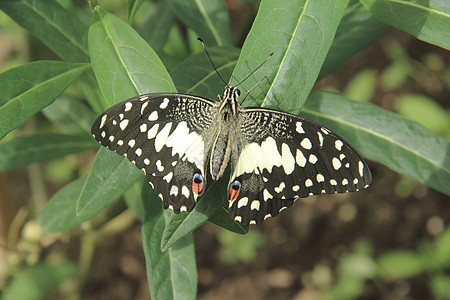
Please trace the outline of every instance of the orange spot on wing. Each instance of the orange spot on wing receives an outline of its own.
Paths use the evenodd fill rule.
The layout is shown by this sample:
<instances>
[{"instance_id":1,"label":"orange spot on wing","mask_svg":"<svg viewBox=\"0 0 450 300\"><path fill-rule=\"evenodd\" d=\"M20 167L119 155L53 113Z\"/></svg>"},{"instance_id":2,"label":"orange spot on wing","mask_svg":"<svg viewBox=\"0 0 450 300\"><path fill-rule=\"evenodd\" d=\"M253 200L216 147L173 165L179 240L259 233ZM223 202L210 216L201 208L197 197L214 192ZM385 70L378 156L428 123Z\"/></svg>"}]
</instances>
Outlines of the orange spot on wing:
<instances>
[{"instance_id":1,"label":"orange spot on wing","mask_svg":"<svg viewBox=\"0 0 450 300\"><path fill-rule=\"evenodd\" d=\"M203 186L203 181L199 183L196 183L193 179L192 181L192 190L194 194L198 195L202 192L203 188L204 184Z\"/></svg>"},{"instance_id":2,"label":"orange spot on wing","mask_svg":"<svg viewBox=\"0 0 450 300\"><path fill-rule=\"evenodd\" d=\"M237 199L238 196L240 191L240 188L236 190L231 187L230 188L230 194L229 201L231 202Z\"/></svg>"}]
</instances>

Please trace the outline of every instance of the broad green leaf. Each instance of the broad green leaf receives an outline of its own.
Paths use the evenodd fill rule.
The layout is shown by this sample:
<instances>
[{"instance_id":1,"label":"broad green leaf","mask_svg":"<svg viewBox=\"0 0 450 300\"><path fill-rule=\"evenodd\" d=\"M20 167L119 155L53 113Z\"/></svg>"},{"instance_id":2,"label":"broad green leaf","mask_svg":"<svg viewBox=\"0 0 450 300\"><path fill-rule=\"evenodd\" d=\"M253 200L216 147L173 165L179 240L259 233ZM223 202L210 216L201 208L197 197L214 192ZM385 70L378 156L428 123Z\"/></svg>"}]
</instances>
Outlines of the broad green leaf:
<instances>
[{"instance_id":1,"label":"broad green leaf","mask_svg":"<svg viewBox=\"0 0 450 300\"><path fill-rule=\"evenodd\" d=\"M142 229L142 237L147 270L147 276L152 299L195 299L197 291L197 273L193 238L192 233L186 236L169 250L162 252L160 248L162 235L165 227L165 221L161 203L160 201L150 201L146 198L156 197L151 189L148 185L144 185L142 200L145 208L146 217Z\"/></svg>"},{"instance_id":2,"label":"broad green leaf","mask_svg":"<svg viewBox=\"0 0 450 300\"><path fill-rule=\"evenodd\" d=\"M0 10L2 10L21 26L31 32L59 56L65 60L73 62L89 62L87 47L87 27L73 11L69 11L62 7L57 1L51 0L42 1L36 0L0 0Z\"/></svg>"},{"instance_id":3,"label":"broad green leaf","mask_svg":"<svg viewBox=\"0 0 450 300\"><path fill-rule=\"evenodd\" d=\"M18 168L37 162L41 162L65 156L69 154L76 153L98 148L100 146L89 138L85 136L50 133L27 136L17 137L6 142L0 143L0 171L3 171Z\"/></svg>"},{"instance_id":4,"label":"broad green leaf","mask_svg":"<svg viewBox=\"0 0 450 300\"><path fill-rule=\"evenodd\" d=\"M143 204L143 198L142 193L144 183L145 184L149 184L142 176L142 179L138 181L130 188L124 193L124 199L127 206L135 215L138 220L144 221L145 215L145 208ZM148 199L145 200L148 201ZM154 199L157 200L159 199Z\"/></svg>"},{"instance_id":5,"label":"broad green leaf","mask_svg":"<svg viewBox=\"0 0 450 300\"><path fill-rule=\"evenodd\" d=\"M211 46L215 45L222 46L231 46L234 44L231 32L230 22L227 9L224 0L197 0L193 1L179 0L170 0L174 13L190 28L195 31L198 36L203 39L207 46Z\"/></svg>"},{"instance_id":6,"label":"broad green leaf","mask_svg":"<svg viewBox=\"0 0 450 300\"><path fill-rule=\"evenodd\" d=\"M175 88L171 79L158 56L137 33L133 28L115 16L96 6L94 13L91 26L89 30L89 52L91 56L91 63L101 91L107 103L108 107L139 94L161 92L176 92Z\"/></svg>"},{"instance_id":7,"label":"broad green leaf","mask_svg":"<svg viewBox=\"0 0 450 300\"><path fill-rule=\"evenodd\" d=\"M217 181L212 183L191 212L177 215L171 212L167 214L169 220L162 237L161 244L161 248L164 251L168 249L174 245L185 236L193 231L209 219L215 216L221 207L223 207L226 202L226 183L228 182L229 174L225 174ZM228 216L228 220L224 222L228 228L232 228L240 233L244 233L248 227L243 227L236 223L236 227L230 226L232 222ZM215 219L218 221L221 219ZM220 223L219 226L223 226Z\"/></svg>"},{"instance_id":8,"label":"broad green leaf","mask_svg":"<svg viewBox=\"0 0 450 300\"><path fill-rule=\"evenodd\" d=\"M321 0L317 1L297 0L278 1L268 0L261 0L259 11L243 47L233 76L237 79L231 82L236 85L236 80L242 80L248 75L268 57L270 53L275 53L268 61L242 84L241 90L246 91L262 80L251 92L245 103L249 106L256 106L277 107L289 112L298 112L306 99L318 76L320 69L333 40L337 28L349 0Z\"/></svg>"},{"instance_id":9,"label":"broad green leaf","mask_svg":"<svg viewBox=\"0 0 450 300\"><path fill-rule=\"evenodd\" d=\"M38 300L43 299L46 294L65 280L76 275L77 269L75 264L68 262L53 263L55 264L42 263L26 268L17 274L11 281L7 287L2 293L2 300L14 300L18 299L25 300Z\"/></svg>"},{"instance_id":10,"label":"broad green leaf","mask_svg":"<svg viewBox=\"0 0 450 300\"><path fill-rule=\"evenodd\" d=\"M168 39L169 33L175 21L175 16L172 11L171 4L167 1L159 1L151 4L152 6L142 23L139 26L137 30L140 35L148 42L155 52L161 55L163 51L163 47Z\"/></svg>"},{"instance_id":11,"label":"broad green leaf","mask_svg":"<svg viewBox=\"0 0 450 300\"><path fill-rule=\"evenodd\" d=\"M80 191L84 185L86 177L82 177L70 183L53 195L43 208L38 217L38 221L43 230L47 232L60 232L68 230L78 226L83 223L91 219L99 213L104 207L98 207L95 211L93 210L82 216L76 216L76 207L77 201Z\"/></svg>"},{"instance_id":12,"label":"broad green leaf","mask_svg":"<svg viewBox=\"0 0 450 300\"><path fill-rule=\"evenodd\" d=\"M96 117L92 110L79 99L75 99L63 95L50 105L42 110L42 112L49 120L58 125L68 133L73 134L83 134L91 138L92 136L90 132L91 127Z\"/></svg>"},{"instance_id":13,"label":"broad green leaf","mask_svg":"<svg viewBox=\"0 0 450 300\"><path fill-rule=\"evenodd\" d=\"M42 109L50 104L85 70L89 67L87 64L80 64L51 61L39 61L29 63L6 71L0 74L0 139L4 137L9 132L20 126L31 117Z\"/></svg>"},{"instance_id":14,"label":"broad green leaf","mask_svg":"<svg viewBox=\"0 0 450 300\"><path fill-rule=\"evenodd\" d=\"M366 158L382 163L397 172L411 177L450 196L450 143L441 137L413 121L407 120L394 113L387 111L369 103L362 103L349 100L340 95L321 92L313 92L309 98L302 110L301 115L328 127L343 137Z\"/></svg>"},{"instance_id":15,"label":"broad green leaf","mask_svg":"<svg viewBox=\"0 0 450 300\"><path fill-rule=\"evenodd\" d=\"M336 70L355 55L365 49L379 38L385 31L386 25L380 21L368 11L360 4L358 2L348 7L336 32L335 38L328 53L318 76L319 80Z\"/></svg>"},{"instance_id":16,"label":"broad green leaf","mask_svg":"<svg viewBox=\"0 0 450 300\"><path fill-rule=\"evenodd\" d=\"M201 52L189 57L183 62L173 69L170 73L177 89L179 92L184 93L197 95L217 100L217 95L222 94L226 84L222 81L215 71L204 52ZM239 55L239 49L228 47L211 47L208 50L217 70L224 80L228 82Z\"/></svg>"},{"instance_id":17,"label":"broad green leaf","mask_svg":"<svg viewBox=\"0 0 450 300\"><path fill-rule=\"evenodd\" d=\"M172 81L159 58L143 39L126 23L96 6L91 27L89 31L89 49L91 56L93 69L103 95L109 106L133 96L147 92L175 91ZM108 206L127 190L143 173L124 157L118 155L105 148L101 148L97 155L78 200L77 213L82 215L98 208Z\"/></svg>"},{"instance_id":18,"label":"broad green leaf","mask_svg":"<svg viewBox=\"0 0 450 300\"><path fill-rule=\"evenodd\" d=\"M440 46L450 51L450 6L448 0L413 1L409 0L360 0L366 8L370 10L374 15L386 23L405 31L422 40Z\"/></svg>"},{"instance_id":19,"label":"broad green leaf","mask_svg":"<svg viewBox=\"0 0 450 300\"><path fill-rule=\"evenodd\" d=\"M94 163L78 196L76 210L78 216L83 216L92 212L100 210L112 204L116 200L137 181L143 176L143 172L137 168L125 158L113 152L106 148L101 147L96 156Z\"/></svg>"}]
</instances>

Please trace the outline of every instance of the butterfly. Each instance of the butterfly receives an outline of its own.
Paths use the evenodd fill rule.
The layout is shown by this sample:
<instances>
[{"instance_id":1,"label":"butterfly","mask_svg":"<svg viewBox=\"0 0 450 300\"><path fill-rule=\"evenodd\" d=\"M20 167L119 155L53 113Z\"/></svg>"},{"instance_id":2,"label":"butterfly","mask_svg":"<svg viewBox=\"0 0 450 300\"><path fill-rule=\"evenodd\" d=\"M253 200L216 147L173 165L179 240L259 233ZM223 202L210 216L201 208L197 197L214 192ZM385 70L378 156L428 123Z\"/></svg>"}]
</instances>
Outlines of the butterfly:
<instances>
[{"instance_id":1,"label":"butterfly","mask_svg":"<svg viewBox=\"0 0 450 300\"><path fill-rule=\"evenodd\" d=\"M362 157L343 139L327 128L310 120L288 113L271 109L241 106L237 100L241 93L237 87L227 85L218 102L204 97L174 93L155 93L140 95L116 104L99 116L93 124L91 132L96 140L109 149L127 157L136 167L144 171L147 180L162 201L164 208L170 208L176 213L192 210L207 188L207 176L216 181L224 174L227 164L232 165L227 190L229 213L231 219L244 225L259 224L289 207L298 199L323 193L338 193L358 191L367 188L372 180L371 172Z\"/></svg>"}]
</instances>

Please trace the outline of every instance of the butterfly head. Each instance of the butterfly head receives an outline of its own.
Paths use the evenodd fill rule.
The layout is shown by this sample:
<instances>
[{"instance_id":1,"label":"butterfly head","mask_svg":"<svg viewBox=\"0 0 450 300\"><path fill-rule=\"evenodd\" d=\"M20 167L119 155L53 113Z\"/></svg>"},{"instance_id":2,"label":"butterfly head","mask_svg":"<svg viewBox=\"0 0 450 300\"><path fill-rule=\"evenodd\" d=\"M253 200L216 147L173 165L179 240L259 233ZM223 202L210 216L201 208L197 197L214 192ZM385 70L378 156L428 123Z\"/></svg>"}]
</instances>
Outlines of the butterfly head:
<instances>
[{"instance_id":1,"label":"butterfly head","mask_svg":"<svg viewBox=\"0 0 450 300\"><path fill-rule=\"evenodd\" d=\"M222 99L219 95L220 102L221 100L220 108L225 120L228 120L230 116L234 116L237 114L238 98L240 95L240 91L237 87L231 86L226 86L224 92L223 98Z\"/></svg>"}]
</instances>

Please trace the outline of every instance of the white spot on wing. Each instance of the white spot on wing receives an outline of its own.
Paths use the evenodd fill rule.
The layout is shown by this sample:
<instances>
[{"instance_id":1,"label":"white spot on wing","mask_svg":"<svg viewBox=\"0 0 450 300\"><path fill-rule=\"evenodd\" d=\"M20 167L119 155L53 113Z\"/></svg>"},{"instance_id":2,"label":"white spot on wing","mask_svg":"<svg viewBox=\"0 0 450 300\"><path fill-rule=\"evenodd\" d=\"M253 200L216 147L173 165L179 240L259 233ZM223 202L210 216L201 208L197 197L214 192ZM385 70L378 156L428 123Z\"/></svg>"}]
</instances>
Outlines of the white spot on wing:
<instances>
[{"instance_id":1,"label":"white spot on wing","mask_svg":"<svg viewBox=\"0 0 450 300\"><path fill-rule=\"evenodd\" d=\"M140 126L140 131L143 132L147 131L147 126L145 123Z\"/></svg>"},{"instance_id":2,"label":"white spot on wing","mask_svg":"<svg viewBox=\"0 0 450 300\"><path fill-rule=\"evenodd\" d=\"M129 147L132 148L135 146L135 141L136 140L132 139L128 142Z\"/></svg>"},{"instance_id":3,"label":"white spot on wing","mask_svg":"<svg viewBox=\"0 0 450 300\"><path fill-rule=\"evenodd\" d=\"M164 166L162 166L161 160L157 160L159 161L156 161L156 166L159 172L163 172L164 170Z\"/></svg>"},{"instance_id":4,"label":"white spot on wing","mask_svg":"<svg viewBox=\"0 0 450 300\"><path fill-rule=\"evenodd\" d=\"M166 142L167 139L171 128L172 127L172 123L170 122L166 124L156 136L154 143L155 149L158 153L160 151Z\"/></svg>"},{"instance_id":5,"label":"white spot on wing","mask_svg":"<svg viewBox=\"0 0 450 300\"><path fill-rule=\"evenodd\" d=\"M142 154L142 149L141 148L137 148L135 152L137 156L141 156Z\"/></svg>"},{"instance_id":6,"label":"white spot on wing","mask_svg":"<svg viewBox=\"0 0 450 300\"><path fill-rule=\"evenodd\" d=\"M297 121L296 124L296 131L301 134L305 133L305 132L302 126L302 122Z\"/></svg>"},{"instance_id":7,"label":"white spot on wing","mask_svg":"<svg viewBox=\"0 0 450 300\"><path fill-rule=\"evenodd\" d=\"M148 139L151 139L155 137L159 129L159 124L154 124L156 125L153 125L151 129L148 131L147 136Z\"/></svg>"},{"instance_id":8,"label":"white spot on wing","mask_svg":"<svg viewBox=\"0 0 450 300\"><path fill-rule=\"evenodd\" d=\"M297 164L301 167L304 167L306 164L306 159L301 150L297 149L296 156L296 160Z\"/></svg>"},{"instance_id":9,"label":"white spot on wing","mask_svg":"<svg viewBox=\"0 0 450 300\"><path fill-rule=\"evenodd\" d=\"M361 177L363 177L363 173L364 165L362 161L359 161L358 164L359 173Z\"/></svg>"},{"instance_id":10,"label":"white spot on wing","mask_svg":"<svg viewBox=\"0 0 450 300\"><path fill-rule=\"evenodd\" d=\"M264 201L266 201L274 197L269 193L267 189L264 189L263 194Z\"/></svg>"},{"instance_id":11,"label":"white spot on wing","mask_svg":"<svg viewBox=\"0 0 450 300\"><path fill-rule=\"evenodd\" d=\"M125 130L125 129L127 126L129 122L129 120L127 119L125 119L121 121L119 125L119 126L121 130Z\"/></svg>"},{"instance_id":12,"label":"white spot on wing","mask_svg":"<svg viewBox=\"0 0 450 300\"><path fill-rule=\"evenodd\" d=\"M179 190L177 186L176 185L172 185L171 189L170 190L170 195L172 195L177 196L178 194L178 190Z\"/></svg>"},{"instance_id":13,"label":"white spot on wing","mask_svg":"<svg viewBox=\"0 0 450 300\"><path fill-rule=\"evenodd\" d=\"M340 140L336 140L335 143L335 148L339 151L341 151L343 144L344 143Z\"/></svg>"},{"instance_id":14,"label":"white spot on wing","mask_svg":"<svg viewBox=\"0 0 450 300\"><path fill-rule=\"evenodd\" d=\"M131 110L132 106L133 106L131 102L127 102L125 105L125 110L124 111L126 112L130 110Z\"/></svg>"},{"instance_id":15,"label":"white spot on wing","mask_svg":"<svg viewBox=\"0 0 450 300\"><path fill-rule=\"evenodd\" d=\"M150 160L147 158L146 157L143 161L145 165L149 165L150 164Z\"/></svg>"},{"instance_id":16,"label":"white spot on wing","mask_svg":"<svg viewBox=\"0 0 450 300\"><path fill-rule=\"evenodd\" d=\"M187 212L187 207L185 206L181 206L180 208L180 212Z\"/></svg>"},{"instance_id":17,"label":"white spot on wing","mask_svg":"<svg viewBox=\"0 0 450 300\"><path fill-rule=\"evenodd\" d=\"M113 142L115 137L111 135L112 136L109 136L110 143L111 142Z\"/></svg>"},{"instance_id":18,"label":"white spot on wing","mask_svg":"<svg viewBox=\"0 0 450 300\"><path fill-rule=\"evenodd\" d=\"M273 216L270 214L266 214L264 218L264 220L268 219L269 218Z\"/></svg>"},{"instance_id":19,"label":"white spot on wing","mask_svg":"<svg viewBox=\"0 0 450 300\"><path fill-rule=\"evenodd\" d=\"M158 115L157 111L154 111L149 115L148 120L150 121L154 121L158 120Z\"/></svg>"},{"instance_id":20,"label":"white spot on wing","mask_svg":"<svg viewBox=\"0 0 450 300\"><path fill-rule=\"evenodd\" d=\"M312 147L311 140L310 142L309 138L304 138L300 144L303 148L307 149L311 149Z\"/></svg>"},{"instance_id":21,"label":"white spot on wing","mask_svg":"<svg viewBox=\"0 0 450 300\"><path fill-rule=\"evenodd\" d=\"M319 141L319 144L322 149L323 143L323 135L319 132L317 132L318 137Z\"/></svg>"},{"instance_id":22,"label":"white spot on wing","mask_svg":"<svg viewBox=\"0 0 450 300\"><path fill-rule=\"evenodd\" d=\"M169 173L163 177L163 181L164 180L168 183L172 180L173 174L173 172L171 172Z\"/></svg>"},{"instance_id":23,"label":"white spot on wing","mask_svg":"<svg viewBox=\"0 0 450 300\"><path fill-rule=\"evenodd\" d=\"M318 159L317 158L314 154L311 154L309 157L309 161L311 164L315 164L316 163Z\"/></svg>"},{"instance_id":24,"label":"white spot on wing","mask_svg":"<svg viewBox=\"0 0 450 300\"><path fill-rule=\"evenodd\" d=\"M342 165L339 159L335 157L332 160L332 164L334 169L336 170L340 170L339 169L341 166Z\"/></svg>"},{"instance_id":25,"label":"white spot on wing","mask_svg":"<svg viewBox=\"0 0 450 300\"><path fill-rule=\"evenodd\" d=\"M100 125L99 128L102 128L104 125L106 121L107 117L107 115L104 115L101 119Z\"/></svg>"},{"instance_id":26,"label":"white spot on wing","mask_svg":"<svg viewBox=\"0 0 450 300\"><path fill-rule=\"evenodd\" d=\"M339 157L339 158L341 161L347 156L345 154L341 153Z\"/></svg>"},{"instance_id":27,"label":"white spot on wing","mask_svg":"<svg viewBox=\"0 0 450 300\"><path fill-rule=\"evenodd\" d=\"M297 191L301 188L300 187L299 185L294 185L292 188L292 190L296 192Z\"/></svg>"},{"instance_id":28,"label":"white spot on wing","mask_svg":"<svg viewBox=\"0 0 450 300\"><path fill-rule=\"evenodd\" d=\"M146 102L144 102L141 107L140 112L141 116L142 115L145 109L148 105L148 101Z\"/></svg>"},{"instance_id":29,"label":"white spot on wing","mask_svg":"<svg viewBox=\"0 0 450 300\"><path fill-rule=\"evenodd\" d=\"M310 187L314 184L313 183L311 179L307 179L305 182L305 185L306 187Z\"/></svg>"},{"instance_id":30,"label":"white spot on wing","mask_svg":"<svg viewBox=\"0 0 450 300\"><path fill-rule=\"evenodd\" d=\"M354 178L353 183L354 184L356 185L359 181L358 178Z\"/></svg>"},{"instance_id":31,"label":"white spot on wing","mask_svg":"<svg viewBox=\"0 0 450 300\"><path fill-rule=\"evenodd\" d=\"M189 190L186 186L183 185L182 190L182 194L187 198L189 198L190 191Z\"/></svg>"},{"instance_id":32,"label":"white spot on wing","mask_svg":"<svg viewBox=\"0 0 450 300\"><path fill-rule=\"evenodd\" d=\"M259 211L260 207L260 203L259 200L253 200L251 204L251 210L255 210Z\"/></svg>"},{"instance_id":33,"label":"white spot on wing","mask_svg":"<svg viewBox=\"0 0 450 300\"><path fill-rule=\"evenodd\" d=\"M347 179L343 179L342 181L342 185L347 185L348 184L348 180Z\"/></svg>"},{"instance_id":34,"label":"white spot on wing","mask_svg":"<svg viewBox=\"0 0 450 300\"><path fill-rule=\"evenodd\" d=\"M336 186L337 185L337 181L333 179L331 179L330 182L331 185Z\"/></svg>"},{"instance_id":35,"label":"white spot on wing","mask_svg":"<svg viewBox=\"0 0 450 300\"><path fill-rule=\"evenodd\" d=\"M282 164L284 171L287 175L289 175L294 171L295 167L295 160L292 154L288 145L284 143L282 145Z\"/></svg>"},{"instance_id":36,"label":"white spot on wing","mask_svg":"<svg viewBox=\"0 0 450 300\"><path fill-rule=\"evenodd\" d=\"M323 175L321 174L317 174L316 178L319 183L324 181L325 179Z\"/></svg>"},{"instance_id":37,"label":"white spot on wing","mask_svg":"<svg viewBox=\"0 0 450 300\"><path fill-rule=\"evenodd\" d=\"M117 143L118 146L122 146L123 144L123 140L118 140Z\"/></svg>"},{"instance_id":38,"label":"white spot on wing","mask_svg":"<svg viewBox=\"0 0 450 300\"><path fill-rule=\"evenodd\" d=\"M248 199L249 201L248 197L244 197L242 198L238 201L237 208L240 208L247 205L248 203Z\"/></svg>"},{"instance_id":39,"label":"white spot on wing","mask_svg":"<svg viewBox=\"0 0 450 300\"><path fill-rule=\"evenodd\" d=\"M235 221L241 222L242 221L242 217L241 216L237 216L234 218L234 222Z\"/></svg>"},{"instance_id":40,"label":"white spot on wing","mask_svg":"<svg viewBox=\"0 0 450 300\"><path fill-rule=\"evenodd\" d=\"M168 98L164 98L162 102L159 107L162 109L168 108L167 107L169 103L169 99Z\"/></svg>"},{"instance_id":41,"label":"white spot on wing","mask_svg":"<svg viewBox=\"0 0 450 300\"><path fill-rule=\"evenodd\" d=\"M279 186L274 188L274 190L276 193L280 193L284 190L285 186L285 183L283 182L281 182Z\"/></svg>"}]
</instances>

